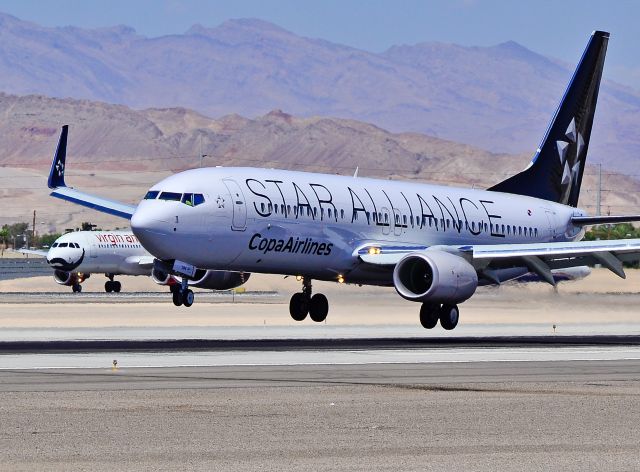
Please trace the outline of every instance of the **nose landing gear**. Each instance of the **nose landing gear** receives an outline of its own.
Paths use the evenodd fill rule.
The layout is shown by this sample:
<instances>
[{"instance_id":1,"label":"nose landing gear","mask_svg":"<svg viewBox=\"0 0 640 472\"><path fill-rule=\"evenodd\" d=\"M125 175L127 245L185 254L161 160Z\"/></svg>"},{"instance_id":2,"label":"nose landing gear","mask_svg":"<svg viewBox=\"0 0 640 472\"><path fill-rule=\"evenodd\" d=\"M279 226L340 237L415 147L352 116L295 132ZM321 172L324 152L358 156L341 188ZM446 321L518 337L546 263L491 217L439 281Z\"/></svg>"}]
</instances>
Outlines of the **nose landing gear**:
<instances>
[{"instance_id":1,"label":"nose landing gear","mask_svg":"<svg viewBox=\"0 0 640 472\"><path fill-rule=\"evenodd\" d=\"M329 309L328 301L325 295L319 293L312 296L312 288L311 279L304 276L302 280L303 284L302 292L294 293L290 300L289 309L291 317L296 321L303 321L309 315L312 320L316 322L321 322L326 319Z\"/></svg>"},{"instance_id":2,"label":"nose landing gear","mask_svg":"<svg viewBox=\"0 0 640 472\"><path fill-rule=\"evenodd\" d=\"M104 286L107 293L109 293L113 292L118 293L121 291L121 287L122 287L120 282L114 280L114 274L105 274L109 279L105 284Z\"/></svg>"},{"instance_id":3,"label":"nose landing gear","mask_svg":"<svg viewBox=\"0 0 640 472\"><path fill-rule=\"evenodd\" d=\"M184 278L179 286L178 284L171 286L172 298L174 306L182 306L189 307L193 305L195 297L193 291L188 288L188 279Z\"/></svg>"}]
</instances>

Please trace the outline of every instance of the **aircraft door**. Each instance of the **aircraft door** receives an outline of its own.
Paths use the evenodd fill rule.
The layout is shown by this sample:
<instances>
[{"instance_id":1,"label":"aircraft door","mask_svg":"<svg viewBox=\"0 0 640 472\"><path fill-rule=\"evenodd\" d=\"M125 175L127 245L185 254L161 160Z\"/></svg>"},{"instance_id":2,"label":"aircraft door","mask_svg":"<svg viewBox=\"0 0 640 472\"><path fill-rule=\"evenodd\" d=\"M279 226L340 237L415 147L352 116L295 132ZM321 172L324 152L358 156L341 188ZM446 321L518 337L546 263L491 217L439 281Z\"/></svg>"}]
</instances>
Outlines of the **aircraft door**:
<instances>
[{"instance_id":1,"label":"aircraft door","mask_svg":"<svg viewBox=\"0 0 640 472\"><path fill-rule=\"evenodd\" d=\"M401 236L403 229L403 224L401 212L397 208L393 208L394 235L395 234L397 236Z\"/></svg>"},{"instance_id":2,"label":"aircraft door","mask_svg":"<svg viewBox=\"0 0 640 472\"><path fill-rule=\"evenodd\" d=\"M223 182L229 191L232 199L232 205L233 211L232 224L231 228L235 231L242 231L246 230L247 210L244 196L240 187L236 181L231 179L223 179Z\"/></svg>"},{"instance_id":3,"label":"aircraft door","mask_svg":"<svg viewBox=\"0 0 640 472\"><path fill-rule=\"evenodd\" d=\"M381 215L381 219L380 223L382 227L382 235L389 235L391 232L393 224L393 219L390 212L388 208L382 207L380 210Z\"/></svg>"},{"instance_id":4,"label":"aircraft door","mask_svg":"<svg viewBox=\"0 0 640 472\"><path fill-rule=\"evenodd\" d=\"M555 213L549 210L545 210L545 214L546 214L549 226L549 235L552 240L556 239L558 235L557 233L557 229L555 223Z\"/></svg>"},{"instance_id":5,"label":"aircraft door","mask_svg":"<svg viewBox=\"0 0 640 472\"><path fill-rule=\"evenodd\" d=\"M97 245L95 241L96 237L91 237L90 235L87 239L85 236L85 241L87 241L89 250L89 254L90 258L96 258L97 256Z\"/></svg>"}]
</instances>

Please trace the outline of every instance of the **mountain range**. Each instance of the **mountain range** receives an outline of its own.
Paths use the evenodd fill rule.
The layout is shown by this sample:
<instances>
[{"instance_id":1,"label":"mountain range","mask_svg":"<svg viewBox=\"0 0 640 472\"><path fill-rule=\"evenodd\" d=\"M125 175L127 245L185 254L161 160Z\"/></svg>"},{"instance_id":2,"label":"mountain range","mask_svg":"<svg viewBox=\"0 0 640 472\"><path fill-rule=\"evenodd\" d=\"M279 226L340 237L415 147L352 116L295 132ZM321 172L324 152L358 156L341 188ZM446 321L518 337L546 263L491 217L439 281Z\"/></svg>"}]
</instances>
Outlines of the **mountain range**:
<instances>
[{"instance_id":1,"label":"mountain range","mask_svg":"<svg viewBox=\"0 0 640 472\"><path fill-rule=\"evenodd\" d=\"M318 117L297 117L277 109L251 119L235 114L213 119L186 108L154 108L137 110L124 106L86 100L58 99L36 95L20 96L0 94L0 193L3 207L0 217L0 224L29 220L34 209L52 230L76 227L83 221L91 221L105 227L123 225L121 220L48 197L46 178L62 124L70 124L66 177L67 184L95 193L136 204L148 187L172 173L200 166L250 166L353 175L358 168L358 176L426 181L435 183L486 188L523 169L529 161L528 154L510 155L489 152L478 148L417 133L393 133L371 124L349 119ZM640 181L607 171L604 176L602 200L604 212L635 213L640 202ZM597 186L595 169L590 165L586 171L580 201L581 206L593 213Z\"/></svg>"},{"instance_id":2,"label":"mountain range","mask_svg":"<svg viewBox=\"0 0 640 472\"><path fill-rule=\"evenodd\" d=\"M0 90L9 96L38 94L123 104L159 118L164 108L180 107L198 112L184 112L185 121L227 116L215 126L236 126L248 117L262 123L274 108L301 119L321 116L368 122L396 133L415 132L478 146L495 153L533 153L575 67L539 55L512 41L492 47L468 47L439 43L395 46L381 53L373 53L319 39L301 37L265 21L248 19L231 20L211 29L197 24L184 33L148 39L126 26L91 30L74 27L48 28L0 13ZM614 170L635 175L640 151L640 94L606 80L602 89L592 137L590 162L599 162ZM179 134L180 119L174 124L164 123L176 130L172 152L191 139L207 142L206 136ZM158 132L150 125L141 131L152 134ZM136 140L132 138L131 153L136 154ZM362 153L357 160L365 162L369 157ZM322 126L323 120L317 118L314 126ZM122 109L122 119L132 112ZM106 146L97 140L92 147ZM610 47L615 47L615 31ZM103 132L117 134L115 128ZM326 155L327 165L334 158Z\"/></svg>"}]
</instances>

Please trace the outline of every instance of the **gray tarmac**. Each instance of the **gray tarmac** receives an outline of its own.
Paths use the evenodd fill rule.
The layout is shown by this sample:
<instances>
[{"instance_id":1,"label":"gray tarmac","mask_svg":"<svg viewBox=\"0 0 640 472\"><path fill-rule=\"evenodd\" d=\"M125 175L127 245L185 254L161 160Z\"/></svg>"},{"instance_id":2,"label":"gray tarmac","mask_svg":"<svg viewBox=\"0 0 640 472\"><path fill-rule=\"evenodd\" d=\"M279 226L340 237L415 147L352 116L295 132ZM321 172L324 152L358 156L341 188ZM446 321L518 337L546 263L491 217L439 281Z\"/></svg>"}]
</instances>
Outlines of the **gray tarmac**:
<instances>
[{"instance_id":1,"label":"gray tarmac","mask_svg":"<svg viewBox=\"0 0 640 472\"><path fill-rule=\"evenodd\" d=\"M394 293L360 292L338 286L331 295L333 310L327 323L295 323L288 318L286 292L263 283L254 294L200 294L194 307L180 311L167 302L166 293L105 295L99 285L79 295L49 292L43 282L24 293L12 281L0 295L0 471L9 470L433 470L516 471L528 470L640 470L640 323L636 308L640 293L615 294L601 282L603 293L569 292L552 293L543 288L491 290L481 292L465 306L463 322L454 332L421 329L413 305L400 303Z\"/></svg>"},{"instance_id":2,"label":"gray tarmac","mask_svg":"<svg viewBox=\"0 0 640 472\"><path fill-rule=\"evenodd\" d=\"M588 361L455 362L347 365L225 366L103 369L44 369L0 371L0 468L4 470L395 470L581 470L638 470L640 466L640 409L640 360L592 360Z\"/></svg>"}]
</instances>

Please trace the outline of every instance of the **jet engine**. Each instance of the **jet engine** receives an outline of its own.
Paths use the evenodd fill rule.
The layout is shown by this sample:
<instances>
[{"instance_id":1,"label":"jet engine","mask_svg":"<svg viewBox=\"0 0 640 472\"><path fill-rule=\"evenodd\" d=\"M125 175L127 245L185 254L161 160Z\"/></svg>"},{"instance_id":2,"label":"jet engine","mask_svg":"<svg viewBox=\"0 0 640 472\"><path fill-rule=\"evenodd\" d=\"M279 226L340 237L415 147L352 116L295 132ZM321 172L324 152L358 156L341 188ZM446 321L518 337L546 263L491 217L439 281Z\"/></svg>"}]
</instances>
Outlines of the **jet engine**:
<instances>
[{"instance_id":1,"label":"jet engine","mask_svg":"<svg viewBox=\"0 0 640 472\"><path fill-rule=\"evenodd\" d=\"M478 285L477 273L473 266L460 256L439 250L428 250L409 254L399 261L395 267L393 275L393 283L398 293L407 300L418 302L431 302L455 304L465 301L472 296Z\"/></svg>"},{"instance_id":2,"label":"jet engine","mask_svg":"<svg viewBox=\"0 0 640 472\"><path fill-rule=\"evenodd\" d=\"M156 284L161 285L166 285L170 286L174 285L178 282L175 277L170 274L159 269L154 267L151 273L151 278Z\"/></svg>"},{"instance_id":3,"label":"jet engine","mask_svg":"<svg viewBox=\"0 0 640 472\"><path fill-rule=\"evenodd\" d=\"M61 285L69 286L73 286L77 284L81 283L85 280L90 277L90 274L87 274L75 272L70 272L59 270L54 270L54 278L55 282Z\"/></svg>"},{"instance_id":4,"label":"jet engine","mask_svg":"<svg viewBox=\"0 0 640 472\"><path fill-rule=\"evenodd\" d=\"M190 279L189 286L207 289L218 290L226 290L238 287L244 284L249 278L251 274L250 273L226 271L204 270L198 269L193 280Z\"/></svg>"}]
</instances>

